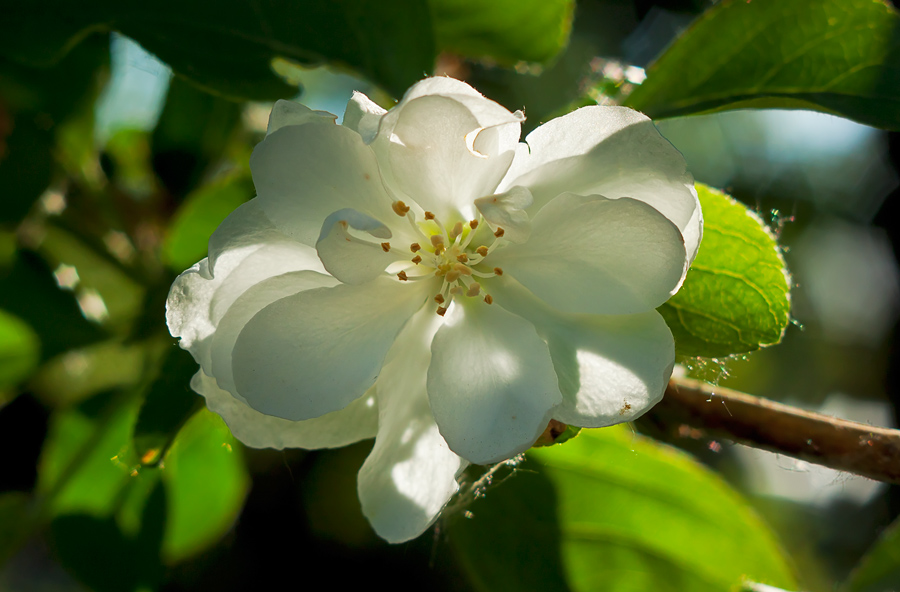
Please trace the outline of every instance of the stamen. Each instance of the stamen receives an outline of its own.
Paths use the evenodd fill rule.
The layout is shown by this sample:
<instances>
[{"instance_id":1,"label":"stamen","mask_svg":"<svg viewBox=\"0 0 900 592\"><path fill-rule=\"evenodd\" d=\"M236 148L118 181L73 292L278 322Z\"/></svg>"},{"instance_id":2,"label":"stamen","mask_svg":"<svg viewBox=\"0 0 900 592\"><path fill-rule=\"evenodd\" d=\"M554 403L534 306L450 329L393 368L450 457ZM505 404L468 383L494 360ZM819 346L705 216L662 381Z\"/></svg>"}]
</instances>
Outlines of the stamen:
<instances>
[{"instance_id":1,"label":"stamen","mask_svg":"<svg viewBox=\"0 0 900 592\"><path fill-rule=\"evenodd\" d=\"M497 230L494 232L494 236L498 238L504 236L505 232L503 228L498 226Z\"/></svg>"},{"instance_id":2,"label":"stamen","mask_svg":"<svg viewBox=\"0 0 900 592\"><path fill-rule=\"evenodd\" d=\"M434 297L434 301L439 304L444 304L445 300L444 296L442 294L438 294Z\"/></svg>"},{"instance_id":3,"label":"stamen","mask_svg":"<svg viewBox=\"0 0 900 592\"><path fill-rule=\"evenodd\" d=\"M408 277L405 271L400 271L397 275L398 279L402 281L407 281Z\"/></svg>"},{"instance_id":4,"label":"stamen","mask_svg":"<svg viewBox=\"0 0 900 592\"><path fill-rule=\"evenodd\" d=\"M490 294L486 294L484 298L484 302L490 305L491 304L493 303L493 299L491 295Z\"/></svg>"},{"instance_id":5,"label":"stamen","mask_svg":"<svg viewBox=\"0 0 900 592\"><path fill-rule=\"evenodd\" d=\"M406 205L403 201L399 200L392 204L392 209L397 215L402 217L407 215L406 214L410 211L410 207Z\"/></svg>"},{"instance_id":6,"label":"stamen","mask_svg":"<svg viewBox=\"0 0 900 592\"><path fill-rule=\"evenodd\" d=\"M444 240L443 236L439 235L432 235L430 239L433 247L438 248L444 246Z\"/></svg>"},{"instance_id":7,"label":"stamen","mask_svg":"<svg viewBox=\"0 0 900 592\"><path fill-rule=\"evenodd\" d=\"M465 263L469 261L468 257L464 252L456 257L457 261L461 263Z\"/></svg>"},{"instance_id":8,"label":"stamen","mask_svg":"<svg viewBox=\"0 0 900 592\"><path fill-rule=\"evenodd\" d=\"M410 260L417 265L422 262L422 257L417 255L415 257Z\"/></svg>"},{"instance_id":9,"label":"stamen","mask_svg":"<svg viewBox=\"0 0 900 592\"><path fill-rule=\"evenodd\" d=\"M460 276L460 272L455 269L446 272L445 281L452 283L458 280Z\"/></svg>"},{"instance_id":10,"label":"stamen","mask_svg":"<svg viewBox=\"0 0 900 592\"><path fill-rule=\"evenodd\" d=\"M487 246L479 246L475 251L483 257L484 257L488 255L489 250Z\"/></svg>"},{"instance_id":11,"label":"stamen","mask_svg":"<svg viewBox=\"0 0 900 592\"><path fill-rule=\"evenodd\" d=\"M469 222L470 229L475 230L478 226L478 220L474 220L474 219Z\"/></svg>"},{"instance_id":12,"label":"stamen","mask_svg":"<svg viewBox=\"0 0 900 592\"><path fill-rule=\"evenodd\" d=\"M480 284L474 282L469 285L468 289L466 292L466 296L470 297L474 297L479 295L481 288Z\"/></svg>"},{"instance_id":13,"label":"stamen","mask_svg":"<svg viewBox=\"0 0 900 592\"><path fill-rule=\"evenodd\" d=\"M439 306L436 311L439 316L444 316L447 311L447 309L448 308Z\"/></svg>"},{"instance_id":14,"label":"stamen","mask_svg":"<svg viewBox=\"0 0 900 592\"><path fill-rule=\"evenodd\" d=\"M380 244L384 252L388 252L391 250L391 246L389 242L384 242Z\"/></svg>"},{"instance_id":15,"label":"stamen","mask_svg":"<svg viewBox=\"0 0 900 592\"><path fill-rule=\"evenodd\" d=\"M450 289L449 292L452 295L460 295L463 293L463 289L461 286L457 285Z\"/></svg>"},{"instance_id":16,"label":"stamen","mask_svg":"<svg viewBox=\"0 0 900 592\"><path fill-rule=\"evenodd\" d=\"M467 276L472 276L472 270L468 266L461 263L458 263L454 265L453 269L462 275Z\"/></svg>"},{"instance_id":17,"label":"stamen","mask_svg":"<svg viewBox=\"0 0 900 592\"><path fill-rule=\"evenodd\" d=\"M410 248L411 252L415 253L420 250L421 250L421 246L417 243L411 243Z\"/></svg>"},{"instance_id":18,"label":"stamen","mask_svg":"<svg viewBox=\"0 0 900 592\"><path fill-rule=\"evenodd\" d=\"M455 241L455 239L461 235L463 231L463 226L462 222L457 222L451 230L449 236L450 242Z\"/></svg>"},{"instance_id":19,"label":"stamen","mask_svg":"<svg viewBox=\"0 0 900 592\"><path fill-rule=\"evenodd\" d=\"M424 211L424 216L425 220L434 220L436 215L429 211Z\"/></svg>"},{"instance_id":20,"label":"stamen","mask_svg":"<svg viewBox=\"0 0 900 592\"><path fill-rule=\"evenodd\" d=\"M503 272L502 268L498 267L493 268L493 270L497 276L502 276L504 272Z\"/></svg>"}]
</instances>

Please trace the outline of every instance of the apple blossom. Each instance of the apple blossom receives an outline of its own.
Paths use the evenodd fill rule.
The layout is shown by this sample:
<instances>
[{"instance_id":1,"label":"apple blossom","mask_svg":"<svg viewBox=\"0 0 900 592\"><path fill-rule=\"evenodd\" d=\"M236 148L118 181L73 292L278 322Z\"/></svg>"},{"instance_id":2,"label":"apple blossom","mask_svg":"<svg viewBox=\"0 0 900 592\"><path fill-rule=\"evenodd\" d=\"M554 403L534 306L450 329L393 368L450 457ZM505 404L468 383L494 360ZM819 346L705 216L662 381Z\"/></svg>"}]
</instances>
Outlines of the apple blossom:
<instances>
[{"instance_id":1,"label":"apple blossom","mask_svg":"<svg viewBox=\"0 0 900 592\"><path fill-rule=\"evenodd\" d=\"M634 419L660 400L674 363L674 338L655 309L677 291L698 248L703 227L699 203L683 159L645 116L623 107L586 107L543 124L519 143L522 112L511 112L450 77L419 81L390 112L356 92L338 126L334 116L282 100L274 105L266 137L252 153L251 168L258 196L232 213L209 239L209 256L176 279L167 302L168 327L201 366L191 385L244 443L254 447L332 448L375 436L375 444L359 474L358 489L363 511L379 535L394 543L422 534L457 490L457 476L470 463L485 464L505 460L529 448L553 419L576 426L600 427Z\"/></svg>"}]
</instances>

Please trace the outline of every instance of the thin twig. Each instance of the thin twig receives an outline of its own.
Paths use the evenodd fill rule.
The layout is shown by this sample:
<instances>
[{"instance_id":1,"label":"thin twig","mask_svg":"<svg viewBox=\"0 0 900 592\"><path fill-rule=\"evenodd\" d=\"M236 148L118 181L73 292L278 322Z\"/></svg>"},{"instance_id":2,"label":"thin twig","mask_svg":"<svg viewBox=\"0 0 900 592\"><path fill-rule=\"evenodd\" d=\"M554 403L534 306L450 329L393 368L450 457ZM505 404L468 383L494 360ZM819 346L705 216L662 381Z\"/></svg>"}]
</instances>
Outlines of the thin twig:
<instances>
[{"instance_id":1,"label":"thin twig","mask_svg":"<svg viewBox=\"0 0 900 592\"><path fill-rule=\"evenodd\" d=\"M900 430L877 427L811 412L724 388L717 387L689 379L673 378L669 384L663 400L647 414L649 420L666 430L675 430L683 424L698 429L706 437L712 439L726 439L876 480L900 484Z\"/></svg>"}]
</instances>

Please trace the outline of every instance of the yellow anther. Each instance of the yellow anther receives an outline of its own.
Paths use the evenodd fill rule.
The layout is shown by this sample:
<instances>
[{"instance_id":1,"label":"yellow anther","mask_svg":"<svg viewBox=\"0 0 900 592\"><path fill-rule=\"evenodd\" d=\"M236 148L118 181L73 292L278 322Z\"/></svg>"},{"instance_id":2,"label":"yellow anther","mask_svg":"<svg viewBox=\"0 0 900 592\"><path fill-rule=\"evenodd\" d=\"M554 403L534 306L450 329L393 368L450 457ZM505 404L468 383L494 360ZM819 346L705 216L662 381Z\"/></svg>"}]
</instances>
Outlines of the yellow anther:
<instances>
[{"instance_id":1,"label":"yellow anther","mask_svg":"<svg viewBox=\"0 0 900 592\"><path fill-rule=\"evenodd\" d=\"M397 275L398 279L402 281L407 281L408 277L405 271L400 271Z\"/></svg>"},{"instance_id":2,"label":"yellow anther","mask_svg":"<svg viewBox=\"0 0 900 592\"><path fill-rule=\"evenodd\" d=\"M478 225L478 221L476 220L471 220L469 223L470 228L474 230L475 229L476 229Z\"/></svg>"},{"instance_id":3,"label":"yellow anther","mask_svg":"<svg viewBox=\"0 0 900 592\"><path fill-rule=\"evenodd\" d=\"M437 248L439 247L443 247L444 243L444 239L442 235L432 235L430 238L433 247Z\"/></svg>"},{"instance_id":4,"label":"yellow anther","mask_svg":"<svg viewBox=\"0 0 900 592\"><path fill-rule=\"evenodd\" d=\"M399 200L392 204L392 208L395 213L399 216L403 217L409 212L410 208L403 201Z\"/></svg>"},{"instance_id":5,"label":"yellow anther","mask_svg":"<svg viewBox=\"0 0 900 592\"><path fill-rule=\"evenodd\" d=\"M389 242L384 242L380 244L384 252L389 252L391 248L391 246Z\"/></svg>"},{"instance_id":6,"label":"yellow anther","mask_svg":"<svg viewBox=\"0 0 900 592\"><path fill-rule=\"evenodd\" d=\"M446 272L445 279L447 282L452 283L458 280L460 276L460 272L454 269Z\"/></svg>"},{"instance_id":7,"label":"yellow anther","mask_svg":"<svg viewBox=\"0 0 900 592\"><path fill-rule=\"evenodd\" d=\"M493 299L491 295L490 294L486 294L484 297L484 302L490 305L491 304L493 303Z\"/></svg>"},{"instance_id":8,"label":"yellow anther","mask_svg":"<svg viewBox=\"0 0 900 592\"><path fill-rule=\"evenodd\" d=\"M493 270L496 276L502 276L504 272L503 272L502 268L498 267L493 268Z\"/></svg>"},{"instance_id":9,"label":"yellow anther","mask_svg":"<svg viewBox=\"0 0 900 592\"><path fill-rule=\"evenodd\" d=\"M498 238L504 236L505 232L505 231L502 227L498 227L496 231L494 232L494 236Z\"/></svg>"},{"instance_id":10,"label":"yellow anther","mask_svg":"<svg viewBox=\"0 0 900 592\"><path fill-rule=\"evenodd\" d=\"M431 212L430 211L426 211L425 210L424 215L425 220L433 220L435 219L435 215Z\"/></svg>"},{"instance_id":11,"label":"yellow anther","mask_svg":"<svg viewBox=\"0 0 900 592\"><path fill-rule=\"evenodd\" d=\"M488 252L488 247L484 246L481 246L476 249L477 253L483 257L487 256Z\"/></svg>"},{"instance_id":12,"label":"yellow anther","mask_svg":"<svg viewBox=\"0 0 900 592\"><path fill-rule=\"evenodd\" d=\"M411 252L415 253L421 249L421 246L417 243L411 243L410 248Z\"/></svg>"},{"instance_id":13,"label":"yellow anther","mask_svg":"<svg viewBox=\"0 0 900 592\"><path fill-rule=\"evenodd\" d=\"M458 263L453 266L453 269L462 275L469 276L473 275L471 270L468 266Z\"/></svg>"},{"instance_id":14,"label":"yellow anther","mask_svg":"<svg viewBox=\"0 0 900 592\"><path fill-rule=\"evenodd\" d=\"M460 295L464 292L461 286L457 285L450 289L449 292L452 295Z\"/></svg>"},{"instance_id":15,"label":"yellow anther","mask_svg":"<svg viewBox=\"0 0 900 592\"><path fill-rule=\"evenodd\" d=\"M411 259L412 262L418 265L422 260L422 257L417 255L415 257Z\"/></svg>"},{"instance_id":16,"label":"yellow anther","mask_svg":"<svg viewBox=\"0 0 900 592\"><path fill-rule=\"evenodd\" d=\"M448 308L439 306L436 311L439 316L444 316L447 311L447 309Z\"/></svg>"},{"instance_id":17,"label":"yellow anther","mask_svg":"<svg viewBox=\"0 0 900 592\"><path fill-rule=\"evenodd\" d=\"M455 239L462 234L463 230L463 226L462 222L457 222L453 227L450 232L449 237L451 241Z\"/></svg>"},{"instance_id":18,"label":"yellow anther","mask_svg":"<svg viewBox=\"0 0 900 592\"><path fill-rule=\"evenodd\" d=\"M468 288L466 292L466 296L470 297L474 297L479 295L481 287L477 282L473 282Z\"/></svg>"},{"instance_id":19,"label":"yellow anther","mask_svg":"<svg viewBox=\"0 0 900 592\"><path fill-rule=\"evenodd\" d=\"M443 304L445 300L443 296L444 295L438 294L434 297L434 301L439 304Z\"/></svg>"},{"instance_id":20,"label":"yellow anther","mask_svg":"<svg viewBox=\"0 0 900 592\"><path fill-rule=\"evenodd\" d=\"M469 261L469 260L468 256L464 253L460 254L456 257L456 258L458 262L465 263Z\"/></svg>"}]
</instances>

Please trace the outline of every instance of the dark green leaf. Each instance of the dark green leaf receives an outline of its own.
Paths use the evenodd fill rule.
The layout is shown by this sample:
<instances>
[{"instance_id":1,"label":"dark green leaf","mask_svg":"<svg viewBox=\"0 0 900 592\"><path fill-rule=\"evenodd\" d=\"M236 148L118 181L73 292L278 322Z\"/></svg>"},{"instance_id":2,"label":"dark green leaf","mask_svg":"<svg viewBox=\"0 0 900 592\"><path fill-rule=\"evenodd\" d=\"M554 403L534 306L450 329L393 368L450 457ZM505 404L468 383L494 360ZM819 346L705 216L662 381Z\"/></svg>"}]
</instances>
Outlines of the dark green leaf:
<instances>
[{"instance_id":1,"label":"dark green leaf","mask_svg":"<svg viewBox=\"0 0 900 592\"><path fill-rule=\"evenodd\" d=\"M555 591L564 592L568 589L561 553L561 535L556 508L558 500L554 486L541 466L535 463L528 463L513 474L505 467L480 483L476 482L466 494L480 496L463 512L456 511L446 522L448 537L473 582L479 590ZM482 489L492 482L496 483L481 497Z\"/></svg>"},{"instance_id":2,"label":"dark green leaf","mask_svg":"<svg viewBox=\"0 0 900 592\"><path fill-rule=\"evenodd\" d=\"M780 341L790 317L790 284L784 261L774 238L754 213L724 194L697 183L704 219L704 233L699 252L680 291L659 309L673 333L678 354L689 356L719 357L751 351Z\"/></svg>"},{"instance_id":3,"label":"dark green leaf","mask_svg":"<svg viewBox=\"0 0 900 592\"><path fill-rule=\"evenodd\" d=\"M179 199L183 197L191 187L197 185L207 167L221 158L228 146L230 137L240 122L241 105L204 92L176 77L171 82L163 111L151 139L154 169L171 193Z\"/></svg>"},{"instance_id":4,"label":"dark green leaf","mask_svg":"<svg viewBox=\"0 0 900 592\"><path fill-rule=\"evenodd\" d=\"M429 11L425 0L361 0L330 2L311 0L265 0L249 3L231 3L226 6L213 0L166 0L152 3L103 1L75 4L62 0L44 0L16 3L6 8L0 31L0 54L31 64L51 64L92 30L115 30L130 36L171 66L176 73L209 90L231 97L263 100L296 95L297 89L281 81L271 68L271 61L278 56L307 64L329 62L350 67L397 95L431 69L435 52Z\"/></svg>"},{"instance_id":5,"label":"dark green leaf","mask_svg":"<svg viewBox=\"0 0 900 592\"><path fill-rule=\"evenodd\" d=\"M31 533L35 522L30 499L26 494L18 492L11 492L0 495L0 566L10 559L26 540Z\"/></svg>"},{"instance_id":6,"label":"dark green leaf","mask_svg":"<svg viewBox=\"0 0 900 592\"><path fill-rule=\"evenodd\" d=\"M209 237L227 216L235 209L254 195L254 187L248 171L241 171L203 186L190 194L176 213L167 233L163 246L162 259L175 271L182 271L206 256Z\"/></svg>"},{"instance_id":7,"label":"dark green leaf","mask_svg":"<svg viewBox=\"0 0 900 592\"><path fill-rule=\"evenodd\" d=\"M723 0L706 12L647 70L647 80L628 97L626 104L655 118L669 117L743 108L767 108L810 109L843 116L866 124L891 129L900 128L900 15L888 2L865 0Z\"/></svg>"},{"instance_id":8,"label":"dark green leaf","mask_svg":"<svg viewBox=\"0 0 900 592\"><path fill-rule=\"evenodd\" d=\"M135 534L128 534L113 517L100 518L84 514L67 515L56 518L51 525L51 533L55 549L62 563L79 579L97 592L134 592L155 589L162 578L163 570L159 555L165 518L165 507L166 501L164 489L158 481L149 496L142 505L139 528Z\"/></svg>"},{"instance_id":9,"label":"dark green leaf","mask_svg":"<svg viewBox=\"0 0 900 592\"><path fill-rule=\"evenodd\" d=\"M900 589L900 521L896 521L885 530L879 539L854 570L841 588L841 592L884 592L890 590Z\"/></svg>"},{"instance_id":10,"label":"dark green leaf","mask_svg":"<svg viewBox=\"0 0 900 592\"><path fill-rule=\"evenodd\" d=\"M38 337L28 325L16 317L0 310L0 391L13 386L28 376L36 366L40 356L40 343Z\"/></svg>"},{"instance_id":11,"label":"dark green leaf","mask_svg":"<svg viewBox=\"0 0 900 592\"><path fill-rule=\"evenodd\" d=\"M56 283L52 272L40 257L29 251L20 251L10 269L0 269L0 308L17 316L30 325L40 338L42 358L46 360L68 349L82 346L101 340L105 335L101 329L84 318L72 293L61 290Z\"/></svg>"},{"instance_id":12,"label":"dark green leaf","mask_svg":"<svg viewBox=\"0 0 900 592\"><path fill-rule=\"evenodd\" d=\"M435 32L439 48L468 57L492 59L503 65L513 65L520 61L535 62L545 62L556 56L565 47L571 29L574 0L492 0L488 3L481 0L430 0L434 20Z\"/></svg>"},{"instance_id":13,"label":"dark green leaf","mask_svg":"<svg viewBox=\"0 0 900 592\"><path fill-rule=\"evenodd\" d=\"M134 433L134 444L136 453L143 465L154 465L160 461L180 429L202 405L203 399L189 388L190 379L197 371L197 364L189 352L173 345L170 349L158 377L151 385L139 414Z\"/></svg>"}]
</instances>

